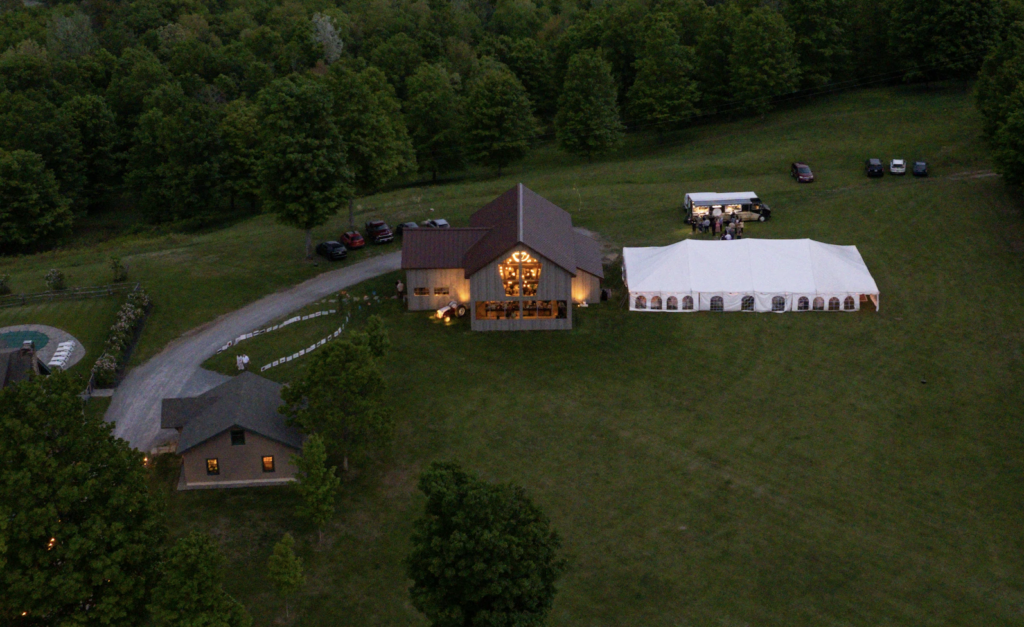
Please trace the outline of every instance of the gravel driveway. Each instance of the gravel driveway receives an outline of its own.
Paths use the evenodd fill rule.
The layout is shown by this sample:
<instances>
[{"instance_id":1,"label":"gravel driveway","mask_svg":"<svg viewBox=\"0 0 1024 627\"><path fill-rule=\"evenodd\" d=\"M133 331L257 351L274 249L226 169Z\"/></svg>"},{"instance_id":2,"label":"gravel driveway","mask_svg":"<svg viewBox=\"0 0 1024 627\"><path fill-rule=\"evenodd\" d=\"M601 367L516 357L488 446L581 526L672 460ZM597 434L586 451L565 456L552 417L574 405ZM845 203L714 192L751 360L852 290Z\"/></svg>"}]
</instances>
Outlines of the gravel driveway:
<instances>
[{"instance_id":1,"label":"gravel driveway","mask_svg":"<svg viewBox=\"0 0 1024 627\"><path fill-rule=\"evenodd\" d=\"M187 333L170 344L159 354L132 370L117 389L105 417L107 421L115 423L115 435L127 440L133 447L145 451L172 438L176 432L159 428L161 399L197 395L229 378L203 369L199 366L230 340L317 300L360 282L400 269L401 253L397 252L371 258L318 276L286 290L268 296Z\"/></svg>"}]
</instances>

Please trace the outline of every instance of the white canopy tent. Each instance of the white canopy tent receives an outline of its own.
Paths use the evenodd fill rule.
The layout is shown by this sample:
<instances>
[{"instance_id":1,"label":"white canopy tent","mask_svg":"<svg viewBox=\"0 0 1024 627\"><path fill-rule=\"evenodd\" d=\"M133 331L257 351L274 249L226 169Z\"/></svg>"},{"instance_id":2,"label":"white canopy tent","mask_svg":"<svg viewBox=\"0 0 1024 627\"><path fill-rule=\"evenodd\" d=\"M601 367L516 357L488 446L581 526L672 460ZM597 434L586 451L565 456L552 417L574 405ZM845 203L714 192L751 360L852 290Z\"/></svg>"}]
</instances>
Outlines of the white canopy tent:
<instances>
[{"instance_id":1,"label":"white canopy tent","mask_svg":"<svg viewBox=\"0 0 1024 627\"><path fill-rule=\"evenodd\" d=\"M624 248L623 277L629 292L631 311L742 311L773 312L796 311L858 311L862 301L870 300L878 310L879 304L878 288L856 247L825 244L808 239L792 240L743 239L735 241L713 241L685 240L667 247Z\"/></svg>"}]
</instances>

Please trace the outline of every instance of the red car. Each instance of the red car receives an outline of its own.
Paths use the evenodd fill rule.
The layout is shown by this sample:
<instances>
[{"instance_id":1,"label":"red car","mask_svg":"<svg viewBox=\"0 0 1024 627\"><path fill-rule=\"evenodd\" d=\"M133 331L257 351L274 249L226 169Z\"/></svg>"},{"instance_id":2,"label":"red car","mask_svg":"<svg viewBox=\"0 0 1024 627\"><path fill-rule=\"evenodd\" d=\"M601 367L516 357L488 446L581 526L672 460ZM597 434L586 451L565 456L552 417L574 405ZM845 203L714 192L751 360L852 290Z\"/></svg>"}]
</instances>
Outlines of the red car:
<instances>
[{"instance_id":1,"label":"red car","mask_svg":"<svg viewBox=\"0 0 1024 627\"><path fill-rule=\"evenodd\" d=\"M348 249L356 249L364 247L366 243L361 234L357 231L350 231L342 234L339 239Z\"/></svg>"},{"instance_id":2,"label":"red car","mask_svg":"<svg viewBox=\"0 0 1024 627\"><path fill-rule=\"evenodd\" d=\"M813 172L807 164L799 162L791 164L791 176L799 183L807 183L814 182L815 178Z\"/></svg>"}]
</instances>

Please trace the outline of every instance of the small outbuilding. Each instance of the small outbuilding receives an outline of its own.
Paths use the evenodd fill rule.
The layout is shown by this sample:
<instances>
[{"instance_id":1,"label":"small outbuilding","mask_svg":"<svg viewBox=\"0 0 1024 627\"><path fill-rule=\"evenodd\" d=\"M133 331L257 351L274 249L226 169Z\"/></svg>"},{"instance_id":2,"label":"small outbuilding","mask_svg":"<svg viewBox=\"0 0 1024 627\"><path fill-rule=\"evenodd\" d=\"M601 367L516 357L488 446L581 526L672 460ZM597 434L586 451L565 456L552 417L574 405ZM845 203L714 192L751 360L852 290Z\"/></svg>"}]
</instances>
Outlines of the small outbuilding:
<instances>
[{"instance_id":1,"label":"small outbuilding","mask_svg":"<svg viewBox=\"0 0 1024 627\"><path fill-rule=\"evenodd\" d=\"M178 430L179 436L177 451L183 459L178 489L246 487L287 483L295 479L296 470L291 457L300 453L303 441L301 433L287 424L286 417L278 411L283 403L280 395L281 385L252 373L246 372L196 397L162 399L161 428Z\"/></svg>"},{"instance_id":2,"label":"small outbuilding","mask_svg":"<svg viewBox=\"0 0 1024 627\"><path fill-rule=\"evenodd\" d=\"M572 328L572 303L599 303L603 274L600 247L596 241L574 229L571 215L523 185L519 184L472 214L469 228L413 229L403 232L402 268L406 271L409 310L435 310L453 301L467 305L474 331L503 330L548 330Z\"/></svg>"},{"instance_id":3,"label":"small outbuilding","mask_svg":"<svg viewBox=\"0 0 1024 627\"><path fill-rule=\"evenodd\" d=\"M13 348L6 348L6 345L0 342L0 389L29 379L32 375L50 375L50 370L38 357L32 341L25 341L21 347Z\"/></svg>"},{"instance_id":4,"label":"small outbuilding","mask_svg":"<svg viewBox=\"0 0 1024 627\"><path fill-rule=\"evenodd\" d=\"M879 308L879 290L856 246L830 245L807 239L788 240L744 239L736 241L685 240L669 246L624 249L623 278L629 292L630 310L664 312L720 311L773 312L802 311L858 311L865 301Z\"/></svg>"}]
</instances>

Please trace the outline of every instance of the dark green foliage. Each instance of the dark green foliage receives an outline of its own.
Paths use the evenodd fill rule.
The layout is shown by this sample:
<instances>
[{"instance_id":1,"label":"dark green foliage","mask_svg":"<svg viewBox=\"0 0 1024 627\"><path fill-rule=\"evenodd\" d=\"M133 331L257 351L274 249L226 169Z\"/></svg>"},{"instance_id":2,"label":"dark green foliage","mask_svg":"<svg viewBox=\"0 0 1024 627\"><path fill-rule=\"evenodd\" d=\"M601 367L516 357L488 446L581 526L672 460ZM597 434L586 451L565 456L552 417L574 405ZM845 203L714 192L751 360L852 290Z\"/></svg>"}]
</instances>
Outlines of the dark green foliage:
<instances>
[{"instance_id":1,"label":"dark green foliage","mask_svg":"<svg viewBox=\"0 0 1024 627\"><path fill-rule=\"evenodd\" d=\"M433 180L440 173L447 173L462 167L464 159L462 143L463 103L454 83L455 78L441 64L431 65L424 64L407 80L408 94L405 119L416 154L416 160L420 171L431 173Z\"/></svg>"},{"instance_id":2,"label":"dark green foliage","mask_svg":"<svg viewBox=\"0 0 1024 627\"><path fill-rule=\"evenodd\" d=\"M913 0L893 0L889 5L891 9L890 18L891 53L898 58L906 80L933 80L943 78L969 78L979 69L985 56L996 42L1002 26L1002 3L998 0L932 0L928 2Z\"/></svg>"},{"instance_id":3,"label":"dark green foliage","mask_svg":"<svg viewBox=\"0 0 1024 627\"><path fill-rule=\"evenodd\" d=\"M391 341L386 327L382 318L378 315L372 315L368 317L366 325L367 344L374 357L379 359L385 356L391 347Z\"/></svg>"},{"instance_id":4,"label":"dark green foliage","mask_svg":"<svg viewBox=\"0 0 1024 627\"><path fill-rule=\"evenodd\" d=\"M518 78L526 89L537 113L546 119L550 119L557 109L558 91L555 81L555 68L551 57L547 50L534 39L519 39L512 42L503 61Z\"/></svg>"},{"instance_id":5,"label":"dark green foliage","mask_svg":"<svg viewBox=\"0 0 1024 627\"><path fill-rule=\"evenodd\" d=\"M160 566L160 580L155 590L149 607L154 624L158 627L250 627L252 619L242 606L223 590L222 579L225 560L218 547L208 535L194 531L177 541Z\"/></svg>"},{"instance_id":6,"label":"dark green foliage","mask_svg":"<svg viewBox=\"0 0 1024 627\"><path fill-rule=\"evenodd\" d=\"M127 130L133 130L137 120L144 110L144 99L157 87L170 81L171 74L153 53L144 48L130 48L123 53L119 59L106 92L106 100L111 109L117 114L119 124Z\"/></svg>"},{"instance_id":7,"label":"dark green foliage","mask_svg":"<svg viewBox=\"0 0 1024 627\"><path fill-rule=\"evenodd\" d=\"M496 34L507 36L515 39L533 37L546 19L547 12L539 9L532 0L498 0L495 4L495 8L487 28Z\"/></svg>"},{"instance_id":8,"label":"dark green foliage","mask_svg":"<svg viewBox=\"0 0 1024 627\"><path fill-rule=\"evenodd\" d=\"M87 417L83 412L80 382L60 373L5 388L0 394L0 503L9 513L0 543L6 544L6 565L0 569L0 623L19 624L15 619L26 611L28 624L51 625L105 625L135 627L145 615L145 605L154 581L159 547L164 533L147 486L141 453L111 434L112 425L97 416Z\"/></svg>"},{"instance_id":9,"label":"dark green foliage","mask_svg":"<svg viewBox=\"0 0 1024 627\"><path fill-rule=\"evenodd\" d=\"M731 111L736 97L732 90L731 78L729 70L736 30L743 17L738 8L730 3L717 5L708 11L705 29L697 39L697 73L700 90L699 110L706 113Z\"/></svg>"},{"instance_id":10,"label":"dark green foliage","mask_svg":"<svg viewBox=\"0 0 1024 627\"><path fill-rule=\"evenodd\" d=\"M692 48L681 45L668 15L660 13L645 22L645 41L643 51L636 63L637 77L628 95L630 116L635 122L645 127L653 127L659 130L678 127L689 120L698 113L696 103L699 97L699 91L695 78L695 56Z\"/></svg>"},{"instance_id":11,"label":"dark green foliage","mask_svg":"<svg viewBox=\"0 0 1024 627\"><path fill-rule=\"evenodd\" d=\"M332 114L334 103L329 89L320 79L296 76L277 80L260 93L258 103L260 108L262 157L260 164L261 198L265 209L276 214L280 223L305 230L305 257L312 257L312 228L322 225L339 210L343 199L350 195L352 174L345 157L345 146Z\"/></svg>"},{"instance_id":12,"label":"dark green foliage","mask_svg":"<svg viewBox=\"0 0 1024 627\"><path fill-rule=\"evenodd\" d=\"M525 90L519 80L503 65L495 64L486 69L470 87L467 102L467 142L470 150L484 163L496 168L500 176L503 167L525 156L532 140L537 135L537 126L532 113L532 107Z\"/></svg>"},{"instance_id":13,"label":"dark green foliage","mask_svg":"<svg viewBox=\"0 0 1024 627\"><path fill-rule=\"evenodd\" d=\"M1011 26L1007 35L986 59L981 69L976 85L977 101L978 107L984 118L984 131L991 138L1011 114L1011 97L1024 81L1024 23L1016 23Z\"/></svg>"},{"instance_id":14,"label":"dark green foliage","mask_svg":"<svg viewBox=\"0 0 1024 627\"><path fill-rule=\"evenodd\" d=\"M557 555L561 542L545 515L529 498L521 487L511 484L490 484L463 470L458 464L434 462L420 477L419 488L427 497L424 516L416 521L412 539L413 548L406 562L408 577L414 581L410 593L413 605L426 616L434 627L460 627L475 625L528 627L543 625L556 593L554 585L566 565Z\"/></svg>"},{"instance_id":15,"label":"dark green foliage","mask_svg":"<svg viewBox=\"0 0 1024 627\"><path fill-rule=\"evenodd\" d=\"M405 33L398 33L374 49L370 56L371 63L381 69L384 73L396 92L404 97L406 80L424 60L420 45Z\"/></svg>"},{"instance_id":16,"label":"dark green foliage","mask_svg":"<svg viewBox=\"0 0 1024 627\"><path fill-rule=\"evenodd\" d=\"M302 454L293 458L297 469L295 486L302 499L302 504L299 509L299 514L308 519L316 526L322 541L323 529L334 514L336 494L341 480L335 476L335 467L327 468L327 454L323 438L316 433L308 437L303 445Z\"/></svg>"},{"instance_id":17,"label":"dark green foliage","mask_svg":"<svg viewBox=\"0 0 1024 627\"><path fill-rule=\"evenodd\" d=\"M994 159L997 171L1002 174L1007 184L1018 185L1024 184L1024 83L1019 83L1017 88L1006 100L1005 104L1006 118L998 126L992 138L992 143L994 150Z\"/></svg>"},{"instance_id":18,"label":"dark green foliage","mask_svg":"<svg viewBox=\"0 0 1024 627\"><path fill-rule=\"evenodd\" d=\"M786 0L784 16L795 34L795 50L800 61L802 86L810 88L820 87L829 83L833 77L841 73L847 61L846 32L848 25L845 12L849 0Z\"/></svg>"},{"instance_id":19,"label":"dark green foliage","mask_svg":"<svg viewBox=\"0 0 1024 627\"><path fill-rule=\"evenodd\" d=\"M296 556L293 549L295 542L291 534L285 533L281 540L274 546L273 554L269 558L267 564L267 575L279 595L285 599L286 619L289 615L289 601L301 588L305 583L301 558Z\"/></svg>"},{"instance_id":20,"label":"dark green foliage","mask_svg":"<svg viewBox=\"0 0 1024 627\"><path fill-rule=\"evenodd\" d=\"M308 435L321 434L332 458L341 455L343 471L348 469L348 457L382 447L391 439L394 421L385 403L386 385L369 347L344 340L334 340L308 358L309 364L302 378L283 389L282 398L285 403L281 411L290 417L290 422Z\"/></svg>"},{"instance_id":21,"label":"dark green foliage","mask_svg":"<svg viewBox=\"0 0 1024 627\"><path fill-rule=\"evenodd\" d=\"M596 154L603 154L619 146L622 142L623 130L616 102L616 88L608 63L603 60L599 52L594 50L586 50L576 54L570 61L559 103L559 110L555 120L558 142L562 149L568 152L585 156L589 159Z\"/></svg>"},{"instance_id":22,"label":"dark green foliage","mask_svg":"<svg viewBox=\"0 0 1024 627\"><path fill-rule=\"evenodd\" d=\"M0 149L0 252L7 254L30 250L53 242L70 232L72 217L68 200L61 195L53 173L46 168L41 157L35 153L24 151L7 152Z\"/></svg>"},{"instance_id":23,"label":"dark green foliage","mask_svg":"<svg viewBox=\"0 0 1024 627\"><path fill-rule=\"evenodd\" d=\"M259 123L259 109L242 97L225 105L221 112L218 129L221 140L221 155L219 163L220 185L224 194L228 197L230 206L234 210L236 201L244 202L251 208L255 208L259 195L259 169L261 154L259 135L256 131Z\"/></svg>"},{"instance_id":24,"label":"dark green foliage","mask_svg":"<svg viewBox=\"0 0 1024 627\"><path fill-rule=\"evenodd\" d=\"M763 114L772 108L772 98L794 91L798 84L800 70L794 47L794 34L781 15L771 9L759 8L750 12L740 24L735 33L732 52L729 58L730 79L734 96L746 109Z\"/></svg>"},{"instance_id":25,"label":"dark green foliage","mask_svg":"<svg viewBox=\"0 0 1024 627\"><path fill-rule=\"evenodd\" d=\"M119 181L120 164L116 158L118 131L114 114L102 97L92 94L74 97L63 104L58 115L64 120L69 128L75 129L81 145L81 156L85 180L81 195L83 203L88 207L94 207L107 199Z\"/></svg>"},{"instance_id":26,"label":"dark green foliage","mask_svg":"<svg viewBox=\"0 0 1024 627\"><path fill-rule=\"evenodd\" d=\"M186 96L178 84L170 83L156 89L146 101L150 107L139 119L125 181L139 207L154 221L203 220L216 214L220 200L219 158L222 148L216 120L211 110L195 99Z\"/></svg>"}]
</instances>

